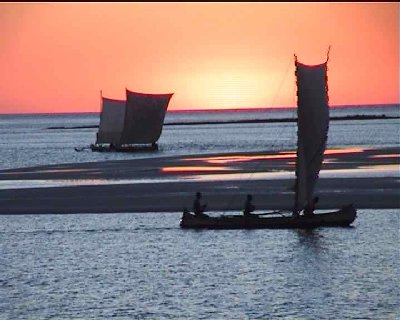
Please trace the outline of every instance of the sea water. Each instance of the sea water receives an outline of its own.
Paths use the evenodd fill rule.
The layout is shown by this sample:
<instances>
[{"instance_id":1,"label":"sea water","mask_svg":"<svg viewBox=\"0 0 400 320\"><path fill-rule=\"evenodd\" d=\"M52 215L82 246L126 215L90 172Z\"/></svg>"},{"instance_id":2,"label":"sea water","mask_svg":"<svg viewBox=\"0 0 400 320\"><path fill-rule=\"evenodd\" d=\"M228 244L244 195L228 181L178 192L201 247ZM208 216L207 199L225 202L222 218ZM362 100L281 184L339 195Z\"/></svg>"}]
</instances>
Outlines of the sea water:
<instances>
[{"instance_id":1,"label":"sea water","mask_svg":"<svg viewBox=\"0 0 400 320\"><path fill-rule=\"evenodd\" d=\"M190 112L177 112L167 113L161 136L158 142L159 152L119 153L107 153L91 152L88 146L95 142L97 128L60 129L48 129L52 127L87 127L99 125L99 114L88 114L4 115L0 115L0 170L52 164L75 163L114 160L123 160L136 158L229 152L250 152L295 150L297 139L296 122L256 123L167 125L173 123L190 123L195 122L279 119L296 118L296 110L292 109L263 109L251 111ZM367 148L398 146L400 133L399 119L377 119L375 120L345 120L331 121L328 136L328 148L337 148L357 146ZM400 106L391 107L330 108L331 117L363 115L373 115L400 116ZM74 148L86 148L84 151L78 152Z\"/></svg>"},{"instance_id":2,"label":"sea water","mask_svg":"<svg viewBox=\"0 0 400 320\"><path fill-rule=\"evenodd\" d=\"M399 234L400 214L398 209L388 210L359 210L353 228L319 228L312 231L290 230L235 230L203 231L183 230L179 228L180 213L102 214L0 216L0 319L327 319L400 319L399 286ZM295 150L297 130L294 123L255 123L199 125L165 125L159 142L160 151L155 153L102 153L87 151L77 152L73 148L86 146L94 142L97 129L48 129L55 126L98 126L99 114L65 114L61 115L0 115L0 170L40 165L178 155L229 152ZM368 148L399 146L399 119L331 121L327 148L363 147ZM257 111L250 112L190 113L168 113L165 122L222 121L296 117L293 110ZM331 116L362 115L399 115L399 107L357 108L331 109Z\"/></svg>"},{"instance_id":3,"label":"sea water","mask_svg":"<svg viewBox=\"0 0 400 320\"><path fill-rule=\"evenodd\" d=\"M104 214L0 216L0 319L349 319L394 320L400 317L399 290L400 277L399 234L399 212L395 210L362 210L352 228L319 228L311 231L299 230L182 230L178 225L180 213Z\"/></svg>"}]
</instances>

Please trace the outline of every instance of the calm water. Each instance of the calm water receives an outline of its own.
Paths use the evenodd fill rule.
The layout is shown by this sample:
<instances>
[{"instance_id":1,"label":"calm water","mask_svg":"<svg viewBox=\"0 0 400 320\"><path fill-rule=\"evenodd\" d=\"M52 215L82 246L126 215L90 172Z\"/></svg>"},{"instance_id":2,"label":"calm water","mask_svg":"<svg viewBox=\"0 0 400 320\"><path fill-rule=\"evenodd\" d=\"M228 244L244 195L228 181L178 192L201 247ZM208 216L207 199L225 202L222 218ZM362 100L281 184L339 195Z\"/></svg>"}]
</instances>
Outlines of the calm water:
<instances>
[{"instance_id":1,"label":"calm water","mask_svg":"<svg viewBox=\"0 0 400 320\"><path fill-rule=\"evenodd\" d=\"M179 229L180 213L163 214L151 213L136 214L0 216L0 319L298 319L400 319L399 280L399 210L360 210L354 228L344 229L321 228L310 232L294 230L276 230L192 231ZM98 125L98 114L70 114L66 115L46 115L0 116L0 169L67 163L224 152L295 150L296 130L294 123L237 124L165 126L159 142L160 151L156 153L116 153L76 152L73 148L86 146L94 142L97 129L49 130L50 126L83 126ZM353 147L391 147L399 145L400 128L398 119L364 121L331 121L327 148ZM250 112L192 113L167 113L166 122L218 121L295 117L294 109ZM388 108L332 109L331 116L340 116L360 114L400 115L400 107Z\"/></svg>"},{"instance_id":2,"label":"calm water","mask_svg":"<svg viewBox=\"0 0 400 320\"><path fill-rule=\"evenodd\" d=\"M75 152L74 147L86 147L95 142L97 129L49 130L48 127L61 126L68 127L98 125L99 121L99 114L65 114L63 115L0 115L0 169L6 169L41 165L128 159L143 157L158 157L162 156L230 152L248 152L294 150L297 137L297 129L295 123L234 124L164 126L159 142L159 153L100 153L87 150L82 152ZM331 121L328 139L328 148L348 147L352 146L367 147L379 147L398 146L400 131L399 119L385 119L381 120L347 121ZM165 122L221 121L255 119L284 118L296 118L296 110L258 110L249 112L199 112L167 113ZM396 107L380 107L331 109L331 116L361 115L375 115L400 116L400 106Z\"/></svg>"},{"instance_id":3,"label":"calm water","mask_svg":"<svg viewBox=\"0 0 400 320\"><path fill-rule=\"evenodd\" d=\"M0 275L0 319L262 319L400 319L399 293L399 212L395 210L361 210L353 228L322 228L311 231L287 230L251 230L201 231L183 230L178 227L180 214L137 214L0 216L0 262L2 271Z\"/></svg>"}]
</instances>

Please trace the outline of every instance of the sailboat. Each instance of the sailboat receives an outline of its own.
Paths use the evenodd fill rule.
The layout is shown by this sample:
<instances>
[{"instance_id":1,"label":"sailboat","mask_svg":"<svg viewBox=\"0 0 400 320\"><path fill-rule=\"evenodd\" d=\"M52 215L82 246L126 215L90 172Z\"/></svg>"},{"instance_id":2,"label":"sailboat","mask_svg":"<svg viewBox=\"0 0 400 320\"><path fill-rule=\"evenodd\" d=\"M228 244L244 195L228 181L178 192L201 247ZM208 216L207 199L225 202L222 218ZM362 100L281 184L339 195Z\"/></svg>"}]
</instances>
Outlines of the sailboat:
<instances>
[{"instance_id":1,"label":"sailboat","mask_svg":"<svg viewBox=\"0 0 400 320\"><path fill-rule=\"evenodd\" d=\"M344 205L338 210L330 212L320 213L302 214L303 210L312 205L314 199L314 191L322 164L326 147L329 125L329 113L327 79L327 65L329 58L329 50L326 61L318 65L307 65L299 62L295 54L295 70L297 89L297 144L295 194L292 211L288 213L276 211L258 214L210 216L206 214L195 215L187 210L184 210L180 223L181 228L208 229L250 229L273 228L301 228L330 227L343 227L350 226L356 218L357 213L353 204Z\"/></svg>"},{"instance_id":2,"label":"sailboat","mask_svg":"<svg viewBox=\"0 0 400 320\"><path fill-rule=\"evenodd\" d=\"M101 95L102 107L99 128L96 138L96 143L90 145L91 151L128 151L151 150L158 150L157 142L161 134L165 116L172 93L166 94L153 94L134 92L126 89L126 100L119 100L107 98Z\"/></svg>"}]
</instances>

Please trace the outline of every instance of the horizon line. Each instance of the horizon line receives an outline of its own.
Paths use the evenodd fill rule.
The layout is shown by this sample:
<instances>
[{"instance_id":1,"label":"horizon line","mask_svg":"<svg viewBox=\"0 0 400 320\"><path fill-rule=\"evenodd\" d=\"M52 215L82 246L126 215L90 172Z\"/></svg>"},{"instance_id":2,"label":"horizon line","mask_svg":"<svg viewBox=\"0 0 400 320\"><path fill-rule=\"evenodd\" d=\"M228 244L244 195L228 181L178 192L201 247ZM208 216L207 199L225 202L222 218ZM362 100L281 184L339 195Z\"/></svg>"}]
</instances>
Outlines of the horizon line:
<instances>
[{"instance_id":1,"label":"horizon line","mask_svg":"<svg viewBox=\"0 0 400 320\"><path fill-rule=\"evenodd\" d=\"M197 109L183 109L167 110L167 113L178 113L201 112L248 112L264 110L285 110L296 109L298 106L283 106L281 107L257 107L235 108L221 108L215 109L211 108ZM0 115L48 115L75 114L79 113L84 114L95 114L102 113L99 111L76 111L72 112L28 112L6 113L0 113ZM336 109L344 108L367 107L378 107L376 106L385 107L392 107L396 106L400 107L400 103L386 103L384 104L350 104L330 105L329 108L338 108Z\"/></svg>"}]
</instances>

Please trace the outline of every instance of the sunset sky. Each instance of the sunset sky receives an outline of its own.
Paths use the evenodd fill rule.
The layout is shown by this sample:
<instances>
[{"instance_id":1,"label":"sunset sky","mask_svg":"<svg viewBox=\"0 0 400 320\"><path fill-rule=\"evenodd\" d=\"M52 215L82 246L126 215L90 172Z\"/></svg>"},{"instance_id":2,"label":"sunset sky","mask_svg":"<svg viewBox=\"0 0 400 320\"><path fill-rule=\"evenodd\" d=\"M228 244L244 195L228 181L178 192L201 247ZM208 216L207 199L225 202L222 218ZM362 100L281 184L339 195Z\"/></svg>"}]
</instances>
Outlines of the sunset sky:
<instances>
[{"instance_id":1,"label":"sunset sky","mask_svg":"<svg viewBox=\"0 0 400 320\"><path fill-rule=\"evenodd\" d=\"M330 105L399 103L399 5L395 3L192 3L0 3L0 113L65 112L100 112L100 90L108 98L125 99L125 87L133 91L149 93L174 93L168 110L227 108L284 107L295 106L294 53L303 64L318 64L324 62L329 45L331 46L328 68Z\"/></svg>"}]
</instances>

